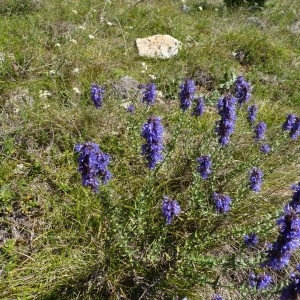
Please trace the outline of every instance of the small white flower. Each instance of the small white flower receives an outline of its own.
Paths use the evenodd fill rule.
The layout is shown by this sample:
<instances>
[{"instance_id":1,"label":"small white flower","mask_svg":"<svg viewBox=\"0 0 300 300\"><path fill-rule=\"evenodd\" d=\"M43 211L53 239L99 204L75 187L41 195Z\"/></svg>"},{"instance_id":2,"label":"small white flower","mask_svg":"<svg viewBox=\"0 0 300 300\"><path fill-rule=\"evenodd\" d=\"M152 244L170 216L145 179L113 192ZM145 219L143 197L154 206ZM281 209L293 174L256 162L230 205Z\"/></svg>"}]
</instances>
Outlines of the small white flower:
<instances>
[{"instance_id":1,"label":"small white flower","mask_svg":"<svg viewBox=\"0 0 300 300\"><path fill-rule=\"evenodd\" d=\"M155 80L157 77L155 75L151 74L149 74L149 77L153 80Z\"/></svg>"},{"instance_id":2,"label":"small white flower","mask_svg":"<svg viewBox=\"0 0 300 300\"><path fill-rule=\"evenodd\" d=\"M52 95L49 91L45 90L40 90L39 93L39 98L44 99L44 100L48 98L48 97Z\"/></svg>"},{"instance_id":3,"label":"small white flower","mask_svg":"<svg viewBox=\"0 0 300 300\"><path fill-rule=\"evenodd\" d=\"M77 44L77 41L75 39L71 39L70 42L73 42L71 43Z\"/></svg>"},{"instance_id":4,"label":"small white flower","mask_svg":"<svg viewBox=\"0 0 300 300\"><path fill-rule=\"evenodd\" d=\"M88 39L94 39L95 37L95 36L90 34L88 37L90 38Z\"/></svg>"},{"instance_id":5,"label":"small white flower","mask_svg":"<svg viewBox=\"0 0 300 300\"><path fill-rule=\"evenodd\" d=\"M78 13L78 11L74 9L72 9L72 11L76 16Z\"/></svg>"},{"instance_id":6,"label":"small white flower","mask_svg":"<svg viewBox=\"0 0 300 300\"><path fill-rule=\"evenodd\" d=\"M94 9L92 9L92 12L95 13L97 11Z\"/></svg>"},{"instance_id":7,"label":"small white flower","mask_svg":"<svg viewBox=\"0 0 300 300\"><path fill-rule=\"evenodd\" d=\"M145 73L145 70L141 70L141 73Z\"/></svg>"},{"instance_id":8,"label":"small white flower","mask_svg":"<svg viewBox=\"0 0 300 300\"><path fill-rule=\"evenodd\" d=\"M108 21L107 24L108 26L112 26L113 24L112 23Z\"/></svg>"},{"instance_id":9,"label":"small white flower","mask_svg":"<svg viewBox=\"0 0 300 300\"><path fill-rule=\"evenodd\" d=\"M77 94L80 94L81 93L79 89L77 87L73 87L73 91Z\"/></svg>"},{"instance_id":10,"label":"small white flower","mask_svg":"<svg viewBox=\"0 0 300 300\"><path fill-rule=\"evenodd\" d=\"M14 169L14 174L22 174L24 171L23 172L24 166L21 162L21 164L17 164L15 170Z\"/></svg>"},{"instance_id":11,"label":"small white flower","mask_svg":"<svg viewBox=\"0 0 300 300\"><path fill-rule=\"evenodd\" d=\"M144 62L142 62L142 66L146 71L148 67L146 63Z\"/></svg>"},{"instance_id":12,"label":"small white flower","mask_svg":"<svg viewBox=\"0 0 300 300\"><path fill-rule=\"evenodd\" d=\"M56 73L56 71L54 70L50 70L49 73L49 75L55 75Z\"/></svg>"},{"instance_id":13,"label":"small white flower","mask_svg":"<svg viewBox=\"0 0 300 300\"><path fill-rule=\"evenodd\" d=\"M61 47L61 44L60 43L56 43L55 46L55 47L59 47L57 48Z\"/></svg>"},{"instance_id":14,"label":"small white flower","mask_svg":"<svg viewBox=\"0 0 300 300\"><path fill-rule=\"evenodd\" d=\"M72 71L73 74L79 73L79 68L74 68Z\"/></svg>"},{"instance_id":15,"label":"small white flower","mask_svg":"<svg viewBox=\"0 0 300 300\"><path fill-rule=\"evenodd\" d=\"M204 9L200 6L198 7L201 12L202 10Z\"/></svg>"},{"instance_id":16,"label":"small white flower","mask_svg":"<svg viewBox=\"0 0 300 300\"><path fill-rule=\"evenodd\" d=\"M85 30L87 28L85 26L81 25L79 25L78 28L82 30Z\"/></svg>"}]
</instances>

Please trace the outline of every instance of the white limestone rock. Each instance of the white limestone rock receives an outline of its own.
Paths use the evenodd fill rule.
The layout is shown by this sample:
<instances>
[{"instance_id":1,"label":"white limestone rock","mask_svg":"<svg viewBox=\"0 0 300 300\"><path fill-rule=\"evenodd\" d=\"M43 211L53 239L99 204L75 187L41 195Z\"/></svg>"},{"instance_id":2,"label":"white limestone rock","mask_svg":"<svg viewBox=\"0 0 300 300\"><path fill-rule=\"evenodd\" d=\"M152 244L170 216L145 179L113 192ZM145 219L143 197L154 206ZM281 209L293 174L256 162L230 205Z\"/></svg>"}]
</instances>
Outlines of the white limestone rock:
<instances>
[{"instance_id":1,"label":"white limestone rock","mask_svg":"<svg viewBox=\"0 0 300 300\"><path fill-rule=\"evenodd\" d=\"M139 55L143 57L147 57L167 59L173 56L178 54L178 51L182 43L176 39L169 35L155 35L145 38L137 38L136 40L136 44L138 49Z\"/></svg>"}]
</instances>

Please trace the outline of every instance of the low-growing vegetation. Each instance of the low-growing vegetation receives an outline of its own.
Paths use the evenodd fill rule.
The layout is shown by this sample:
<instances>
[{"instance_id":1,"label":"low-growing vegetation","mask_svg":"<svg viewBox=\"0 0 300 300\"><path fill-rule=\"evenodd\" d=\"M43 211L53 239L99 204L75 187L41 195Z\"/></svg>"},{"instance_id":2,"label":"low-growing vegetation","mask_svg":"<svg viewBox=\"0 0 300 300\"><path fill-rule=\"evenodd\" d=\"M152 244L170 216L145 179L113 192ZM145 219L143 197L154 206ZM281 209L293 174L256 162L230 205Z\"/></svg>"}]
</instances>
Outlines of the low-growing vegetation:
<instances>
[{"instance_id":1,"label":"low-growing vegetation","mask_svg":"<svg viewBox=\"0 0 300 300\"><path fill-rule=\"evenodd\" d=\"M300 105L299 80L300 4L295 1L206 1L187 0L183 1L107 1L26 1L0 0L0 103L1 107L0 134L0 299L297 299L299 291L300 203ZM155 34L168 34L183 42L178 55L166 60L138 57L134 39Z\"/></svg>"}]
</instances>

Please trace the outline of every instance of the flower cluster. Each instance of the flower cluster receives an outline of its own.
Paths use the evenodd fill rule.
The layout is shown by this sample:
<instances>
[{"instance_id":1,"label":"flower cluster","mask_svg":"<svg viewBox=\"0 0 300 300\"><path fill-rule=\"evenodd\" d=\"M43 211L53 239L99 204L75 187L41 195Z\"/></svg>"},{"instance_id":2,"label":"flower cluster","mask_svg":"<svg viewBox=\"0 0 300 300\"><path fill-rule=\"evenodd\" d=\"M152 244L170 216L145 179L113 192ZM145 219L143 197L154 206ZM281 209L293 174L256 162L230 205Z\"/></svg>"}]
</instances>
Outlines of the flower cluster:
<instances>
[{"instance_id":1,"label":"flower cluster","mask_svg":"<svg viewBox=\"0 0 300 300\"><path fill-rule=\"evenodd\" d=\"M222 146L224 146L229 143L230 137L233 133L236 119L236 99L230 95L228 95L223 98L220 98L217 105L218 110L218 114L221 116L221 120L217 121L216 126L216 131L219 136L219 142L220 142Z\"/></svg>"},{"instance_id":2,"label":"flower cluster","mask_svg":"<svg viewBox=\"0 0 300 300\"><path fill-rule=\"evenodd\" d=\"M289 114L286 119L286 120L282 126L282 129L289 132L290 137L295 140L300 134L300 117L298 117L292 114Z\"/></svg>"},{"instance_id":3,"label":"flower cluster","mask_svg":"<svg viewBox=\"0 0 300 300\"><path fill-rule=\"evenodd\" d=\"M261 265L270 267L276 270L282 269L284 267L289 263L290 257L293 251L300 247L300 221L297 216L296 212L288 205L285 209L285 215L278 219L277 225L280 226L279 235L276 242L271 245L267 251L267 260Z\"/></svg>"},{"instance_id":4,"label":"flower cluster","mask_svg":"<svg viewBox=\"0 0 300 300\"><path fill-rule=\"evenodd\" d=\"M179 97L180 99L180 108L184 111L185 111L190 107L195 96L195 93L196 89L195 84L193 80L187 79L184 84L181 84L180 87Z\"/></svg>"},{"instance_id":5,"label":"flower cluster","mask_svg":"<svg viewBox=\"0 0 300 300\"><path fill-rule=\"evenodd\" d=\"M82 178L82 184L85 186L90 186L93 191L97 192L99 188L99 177L104 185L107 181L111 179L111 174L107 167L110 161L110 155L106 154L101 151L98 145L92 142L87 142L83 144L79 144L75 145L74 152L79 153L78 162L79 165L78 170L81 174Z\"/></svg>"},{"instance_id":6,"label":"flower cluster","mask_svg":"<svg viewBox=\"0 0 300 300\"><path fill-rule=\"evenodd\" d=\"M270 152L271 150L270 146L267 144L263 144L262 146L261 144L260 151L265 154L266 154Z\"/></svg>"},{"instance_id":7,"label":"flower cluster","mask_svg":"<svg viewBox=\"0 0 300 300\"><path fill-rule=\"evenodd\" d=\"M217 212L220 213L225 213L229 211L230 209L230 205L232 201L230 197L227 195L223 194L213 193L213 198Z\"/></svg>"},{"instance_id":8,"label":"flower cluster","mask_svg":"<svg viewBox=\"0 0 300 300\"><path fill-rule=\"evenodd\" d=\"M272 282L272 277L268 275L263 274L255 275L253 272L249 277L249 284L252 288L256 288L258 290L266 289Z\"/></svg>"},{"instance_id":9,"label":"flower cluster","mask_svg":"<svg viewBox=\"0 0 300 300\"><path fill-rule=\"evenodd\" d=\"M294 190L294 195L293 193L292 199L289 204L289 206L295 210L299 215L300 211L300 182L297 183L299 184L296 184L292 185L292 190Z\"/></svg>"},{"instance_id":10,"label":"flower cluster","mask_svg":"<svg viewBox=\"0 0 300 300\"><path fill-rule=\"evenodd\" d=\"M249 101L251 97L251 94L252 88L249 82L247 82L243 76L238 76L235 83L235 96L237 99L239 104L241 104L245 103Z\"/></svg>"},{"instance_id":11,"label":"flower cluster","mask_svg":"<svg viewBox=\"0 0 300 300\"><path fill-rule=\"evenodd\" d=\"M162 214L165 219L166 219L166 223L169 224L171 223L174 217L175 216L179 215L179 214L181 211L181 209L177 201L171 199L166 196L165 195L163 200L162 207Z\"/></svg>"},{"instance_id":12,"label":"flower cluster","mask_svg":"<svg viewBox=\"0 0 300 300\"><path fill-rule=\"evenodd\" d=\"M257 168L255 166L250 172L249 183L250 189L256 192L260 191L262 182L263 174L263 172Z\"/></svg>"},{"instance_id":13,"label":"flower cluster","mask_svg":"<svg viewBox=\"0 0 300 300\"><path fill-rule=\"evenodd\" d=\"M250 233L249 235L245 235L244 238L244 243L245 243L247 247L253 247L257 245L259 240L258 239L257 235L254 233Z\"/></svg>"},{"instance_id":14,"label":"flower cluster","mask_svg":"<svg viewBox=\"0 0 300 300\"><path fill-rule=\"evenodd\" d=\"M257 115L258 109L256 105L251 105L253 106L249 106L247 110L248 111L248 115L247 118L250 124L253 124L255 122Z\"/></svg>"},{"instance_id":15,"label":"flower cluster","mask_svg":"<svg viewBox=\"0 0 300 300\"><path fill-rule=\"evenodd\" d=\"M205 106L204 97L199 97L196 101L196 105L192 113L192 115L197 116L202 116L204 112L205 108Z\"/></svg>"},{"instance_id":16,"label":"flower cluster","mask_svg":"<svg viewBox=\"0 0 300 300\"><path fill-rule=\"evenodd\" d=\"M297 269L297 273L292 273L290 276L290 282L288 286L283 288L281 294L280 300L297 300L300 293L300 265L298 265L296 271Z\"/></svg>"},{"instance_id":17,"label":"flower cluster","mask_svg":"<svg viewBox=\"0 0 300 300\"><path fill-rule=\"evenodd\" d=\"M261 139L264 139L265 133L267 126L264 122L259 122L254 129L255 136L255 140L258 141Z\"/></svg>"},{"instance_id":18,"label":"flower cluster","mask_svg":"<svg viewBox=\"0 0 300 300\"><path fill-rule=\"evenodd\" d=\"M143 95L142 102L146 102L149 105L153 105L155 101L157 93L156 86L154 83L149 83L144 85L140 85L140 87L143 91Z\"/></svg>"},{"instance_id":19,"label":"flower cluster","mask_svg":"<svg viewBox=\"0 0 300 300\"><path fill-rule=\"evenodd\" d=\"M142 153L146 158L148 162L148 166L150 169L154 169L155 165L161 160L162 160L163 140L163 134L164 130L162 125L161 122L161 118L159 117L152 117L147 120L147 122L143 125L142 130L142 137L146 139L146 143L142 146Z\"/></svg>"},{"instance_id":20,"label":"flower cluster","mask_svg":"<svg viewBox=\"0 0 300 300\"><path fill-rule=\"evenodd\" d=\"M103 96L104 92L105 92L104 88L94 83L94 85L93 83L90 90L91 100L93 101L94 105L96 108L100 108L102 106Z\"/></svg>"},{"instance_id":21,"label":"flower cluster","mask_svg":"<svg viewBox=\"0 0 300 300\"><path fill-rule=\"evenodd\" d=\"M210 157L211 156L205 155L197 159L197 161L199 164L197 168L197 170L199 173L202 179L207 179L210 173L212 172L210 168L211 168L212 163Z\"/></svg>"}]
</instances>

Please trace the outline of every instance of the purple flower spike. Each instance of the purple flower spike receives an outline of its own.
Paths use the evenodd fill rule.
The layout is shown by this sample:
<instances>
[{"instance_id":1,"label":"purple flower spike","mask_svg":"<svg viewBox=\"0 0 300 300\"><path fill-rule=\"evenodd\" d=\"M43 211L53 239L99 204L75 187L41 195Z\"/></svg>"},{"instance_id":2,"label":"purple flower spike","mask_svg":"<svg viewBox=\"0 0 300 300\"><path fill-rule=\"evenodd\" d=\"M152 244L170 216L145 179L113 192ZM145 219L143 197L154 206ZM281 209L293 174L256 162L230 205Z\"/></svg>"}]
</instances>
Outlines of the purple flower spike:
<instances>
[{"instance_id":1,"label":"purple flower spike","mask_svg":"<svg viewBox=\"0 0 300 300\"><path fill-rule=\"evenodd\" d=\"M237 99L239 104L241 105L249 101L251 97L251 94L252 88L249 82L246 81L243 76L238 76L235 83L235 96Z\"/></svg>"},{"instance_id":2,"label":"purple flower spike","mask_svg":"<svg viewBox=\"0 0 300 300\"><path fill-rule=\"evenodd\" d=\"M169 225L172 221L175 216L179 215L179 214L181 211L181 209L177 201L171 199L166 196L165 195L163 200L162 207L162 214L165 219L166 219L166 223Z\"/></svg>"},{"instance_id":3,"label":"purple flower spike","mask_svg":"<svg viewBox=\"0 0 300 300\"><path fill-rule=\"evenodd\" d=\"M161 122L161 118L159 117L152 117L147 120L147 122L143 125L142 132L142 137L146 139L146 143L142 146L142 153L146 158L148 162L148 166L150 169L154 169L156 164L160 161L162 160L163 156L162 157L163 143L163 134L164 130L162 125Z\"/></svg>"},{"instance_id":4,"label":"purple flower spike","mask_svg":"<svg viewBox=\"0 0 300 300\"><path fill-rule=\"evenodd\" d=\"M285 215L278 219L277 225L280 226L279 231L279 235L277 239L269 248L266 252L267 254L267 260L261 266L267 266L275 270L279 270L288 265L292 252L300 247L300 220L298 219L296 211L288 205L285 209Z\"/></svg>"},{"instance_id":5,"label":"purple flower spike","mask_svg":"<svg viewBox=\"0 0 300 300\"><path fill-rule=\"evenodd\" d=\"M230 140L230 136L233 134L235 125L236 115L236 100L233 96L228 95L223 98L220 98L217 105L218 110L218 114L221 116L221 120L217 121L216 126L216 133L218 134L219 138L219 143L223 146L224 146L228 144Z\"/></svg>"},{"instance_id":6,"label":"purple flower spike","mask_svg":"<svg viewBox=\"0 0 300 300\"><path fill-rule=\"evenodd\" d=\"M258 109L256 105L251 105L253 106L249 106L247 110L248 111L248 115L247 118L250 124L253 124L255 122L257 115Z\"/></svg>"},{"instance_id":7,"label":"purple flower spike","mask_svg":"<svg viewBox=\"0 0 300 300\"><path fill-rule=\"evenodd\" d=\"M292 114L288 114L286 120L282 126L282 129L288 131L290 131L292 129L294 124L296 120L296 116Z\"/></svg>"},{"instance_id":8,"label":"purple flower spike","mask_svg":"<svg viewBox=\"0 0 300 300\"><path fill-rule=\"evenodd\" d=\"M292 114L289 114L286 119L285 123L282 125L282 129L289 132L290 137L294 140L300 135L300 117L298 117Z\"/></svg>"},{"instance_id":9,"label":"purple flower spike","mask_svg":"<svg viewBox=\"0 0 300 300\"><path fill-rule=\"evenodd\" d=\"M79 144L75 145L74 149L75 153L79 153L78 162L79 165L78 170L81 174L82 178L82 184L85 186L89 186L95 192L97 192L99 188L99 177L104 185L112 178L110 171L107 168L110 161L110 155L106 154L101 151L98 145L92 142L87 142L84 144Z\"/></svg>"},{"instance_id":10,"label":"purple flower spike","mask_svg":"<svg viewBox=\"0 0 300 300\"><path fill-rule=\"evenodd\" d=\"M212 171L210 170L212 163L210 157L211 156L206 155L197 159L197 161L199 164L197 168L197 170L202 178L203 180L207 179L209 175Z\"/></svg>"},{"instance_id":11,"label":"purple flower spike","mask_svg":"<svg viewBox=\"0 0 300 300\"><path fill-rule=\"evenodd\" d=\"M139 86L143 89L143 95L142 102L146 102L149 105L153 105L155 101L157 93L156 86L154 83L149 83L147 84Z\"/></svg>"},{"instance_id":12,"label":"purple flower spike","mask_svg":"<svg viewBox=\"0 0 300 300\"><path fill-rule=\"evenodd\" d=\"M281 294L280 300L297 300L300 293L300 275L299 264L296 269L297 273L292 273L290 276L290 282L288 286L283 288Z\"/></svg>"},{"instance_id":13,"label":"purple flower spike","mask_svg":"<svg viewBox=\"0 0 300 300\"><path fill-rule=\"evenodd\" d=\"M262 182L263 174L263 172L257 168L255 167L250 171L250 175L249 182L250 180L249 186L250 184L250 189L256 192L260 191Z\"/></svg>"},{"instance_id":14,"label":"purple flower spike","mask_svg":"<svg viewBox=\"0 0 300 300\"><path fill-rule=\"evenodd\" d=\"M293 140L297 139L297 138L300 134L300 118L298 117L296 117L295 121L292 128L290 132L290 136Z\"/></svg>"},{"instance_id":15,"label":"purple flower spike","mask_svg":"<svg viewBox=\"0 0 300 300\"><path fill-rule=\"evenodd\" d=\"M204 97L201 97L196 100L196 105L193 111L192 115L197 116L202 116L204 112L205 108Z\"/></svg>"},{"instance_id":16,"label":"purple flower spike","mask_svg":"<svg viewBox=\"0 0 300 300\"><path fill-rule=\"evenodd\" d=\"M250 233L249 235L245 235L244 238L244 242L247 246L248 247L253 247L257 245L258 243L258 238L256 234L254 233Z\"/></svg>"},{"instance_id":17,"label":"purple flower spike","mask_svg":"<svg viewBox=\"0 0 300 300\"><path fill-rule=\"evenodd\" d=\"M289 206L293 208L299 215L300 211L300 182L297 183L299 184L296 184L292 185L292 190L294 190L293 197L292 195L292 200L290 201Z\"/></svg>"},{"instance_id":18,"label":"purple flower spike","mask_svg":"<svg viewBox=\"0 0 300 300\"><path fill-rule=\"evenodd\" d=\"M96 108L100 108L102 106L103 96L104 92L105 92L104 88L94 83L94 85L93 83L90 90L91 100L93 101L94 105Z\"/></svg>"},{"instance_id":19,"label":"purple flower spike","mask_svg":"<svg viewBox=\"0 0 300 300\"><path fill-rule=\"evenodd\" d=\"M230 197L227 195L215 193L213 193L213 198L217 212L221 214L221 213L225 213L229 211L230 209L230 205L232 201Z\"/></svg>"},{"instance_id":20,"label":"purple flower spike","mask_svg":"<svg viewBox=\"0 0 300 300\"><path fill-rule=\"evenodd\" d=\"M265 154L269 153L271 150L270 146L267 144L263 144L260 148L261 152Z\"/></svg>"},{"instance_id":21,"label":"purple flower spike","mask_svg":"<svg viewBox=\"0 0 300 300\"><path fill-rule=\"evenodd\" d=\"M267 126L264 122L259 122L255 128L254 130L255 136L255 140L257 141L261 139L264 139L265 133Z\"/></svg>"},{"instance_id":22,"label":"purple flower spike","mask_svg":"<svg viewBox=\"0 0 300 300\"><path fill-rule=\"evenodd\" d=\"M180 99L180 108L184 111L185 111L190 107L195 96L195 93L196 89L195 84L193 80L187 79L184 84L181 84L180 87L179 97Z\"/></svg>"},{"instance_id":23,"label":"purple flower spike","mask_svg":"<svg viewBox=\"0 0 300 300\"><path fill-rule=\"evenodd\" d=\"M272 282L272 277L268 275L263 274L257 275L256 276L253 272L249 277L249 283L252 288L256 288L258 290L266 289Z\"/></svg>"}]
</instances>

